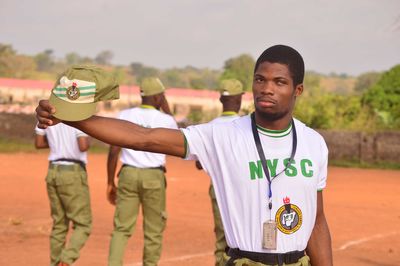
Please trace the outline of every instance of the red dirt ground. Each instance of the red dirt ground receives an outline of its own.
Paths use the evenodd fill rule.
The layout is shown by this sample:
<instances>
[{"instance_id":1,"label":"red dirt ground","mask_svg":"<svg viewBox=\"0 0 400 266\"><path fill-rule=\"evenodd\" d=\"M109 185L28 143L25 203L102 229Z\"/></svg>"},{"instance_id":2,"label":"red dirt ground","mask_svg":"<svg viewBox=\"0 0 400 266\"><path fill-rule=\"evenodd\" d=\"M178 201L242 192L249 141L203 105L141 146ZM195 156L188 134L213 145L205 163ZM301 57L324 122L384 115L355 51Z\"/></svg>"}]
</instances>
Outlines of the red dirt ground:
<instances>
[{"instance_id":1,"label":"red dirt ground","mask_svg":"<svg viewBox=\"0 0 400 266\"><path fill-rule=\"evenodd\" d=\"M369 170L331 167L329 171L328 186L324 192L325 210L332 235L335 265L385 265L400 265L400 171L386 170ZM0 265L12 266L23 265L49 265L48 236L51 225L48 203L44 180L47 168L47 153L29 154L0 154ZM195 170L194 163L168 157L168 174L167 209L169 214L160 266L213 265L213 243L214 239L210 201L208 195L209 178L201 171ZM106 265L110 235L112 228L113 206L108 203L105 196L106 180L106 154L90 154L88 169L94 222L92 234L81 253L81 257L74 265ZM142 222L139 218L135 232L126 250L125 265L140 265L143 244Z\"/></svg>"}]
</instances>

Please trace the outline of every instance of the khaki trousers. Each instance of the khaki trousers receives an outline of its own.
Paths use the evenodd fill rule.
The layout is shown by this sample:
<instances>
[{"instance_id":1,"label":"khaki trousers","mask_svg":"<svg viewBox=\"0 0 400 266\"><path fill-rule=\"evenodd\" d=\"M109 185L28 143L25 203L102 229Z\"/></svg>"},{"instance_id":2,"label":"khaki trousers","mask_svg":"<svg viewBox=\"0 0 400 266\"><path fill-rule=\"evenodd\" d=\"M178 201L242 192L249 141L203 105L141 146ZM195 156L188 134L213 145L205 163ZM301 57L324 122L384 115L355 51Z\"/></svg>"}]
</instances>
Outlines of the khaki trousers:
<instances>
[{"instance_id":1,"label":"khaki trousers","mask_svg":"<svg viewBox=\"0 0 400 266\"><path fill-rule=\"evenodd\" d=\"M60 165L50 164L46 179L48 196L50 201L51 213L53 224L50 236L50 257L51 261L50 265L57 265L61 261L70 265L79 258L79 252L87 240L91 232L92 218L90 203L90 198L86 172L79 164L67 165ZM66 245L66 238L68 233L70 222L72 222L73 231L70 236L68 243Z\"/></svg>"},{"instance_id":2,"label":"khaki trousers","mask_svg":"<svg viewBox=\"0 0 400 266\"><path fill-rule=\"evenodd\" d=\"M221 216L217 202L214 189L212 185L210 185L209 192L210 197L211 199L212 207L214 222L214 230L216 238L214 255L215 257L215 264L216 266L220 265L221 261L223 261L223 257L225 250L227 247Z\"/></svg>"},{"instance_id":3,"label":"khaki trousers","mask_svg":"<svg viewBox=\"0 0 400 266\"><path fill-rule=\"evenodd\" d=\"M144 238L143 266L156 266L160 258L162 245L162 234L165 228L167 215L165 210L166 208L165 192L166 186L164 172L157 169L141 169L127 166L123 166L119 174L116 208L114 218L114 228L110 244L108 266L118 266L123 265L123 258L126 245L133 232L136 222L140 206L142 204Z\"/></svg>"}]
</instances>

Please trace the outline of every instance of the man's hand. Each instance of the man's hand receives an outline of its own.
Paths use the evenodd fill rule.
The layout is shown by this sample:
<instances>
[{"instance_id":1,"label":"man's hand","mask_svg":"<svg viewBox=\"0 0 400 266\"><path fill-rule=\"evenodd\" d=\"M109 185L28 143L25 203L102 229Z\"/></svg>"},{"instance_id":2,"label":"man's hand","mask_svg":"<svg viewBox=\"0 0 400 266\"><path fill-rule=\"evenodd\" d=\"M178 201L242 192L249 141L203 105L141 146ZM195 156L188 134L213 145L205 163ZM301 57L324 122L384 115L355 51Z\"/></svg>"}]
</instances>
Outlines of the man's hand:
<instances>
[{"instance_id":1,"label":"man's hand","mask_svg":"<svg viewBox=\"0 0 400 266\"><path fill-rule=\"evenodd\" d=\"M44 129L50 126L58 124L61 120L57 119L51 115L55 113L55 107L54 107L50 104L48 100L40 100L38 105L36 109L36 117L38 121L38 127Z\"/></svg>"},{"instance_id":2,"label":"man's hand","mask_svg":"<svg viewBox=\"0 0 400 266\"><path fill-rule=\"evenodd\" d=\"M113 205L117 204L116 203L116 197L117 189L115 185L116 184L109 184L107 187L107 198L109 202Z\"/></svg>"}]
</instances>

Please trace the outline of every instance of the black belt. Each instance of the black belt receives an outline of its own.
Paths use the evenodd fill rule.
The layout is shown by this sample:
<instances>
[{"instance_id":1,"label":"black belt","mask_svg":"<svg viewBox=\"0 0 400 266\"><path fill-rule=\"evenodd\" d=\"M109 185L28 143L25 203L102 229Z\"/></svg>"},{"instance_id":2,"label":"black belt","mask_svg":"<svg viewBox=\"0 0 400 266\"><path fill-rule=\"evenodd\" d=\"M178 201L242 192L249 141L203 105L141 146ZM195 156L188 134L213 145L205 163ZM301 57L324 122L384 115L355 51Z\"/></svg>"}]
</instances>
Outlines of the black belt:
<instances>
[{"instance_id":1,"label":"black belt","mask_svg":"<svg viewBox=\"0 0 400 266\"><path fill-rule=\"evenodd\" d=\"M121 168L125 167L129 167L139 169L154 169L163 171L164 173L166 172L166 168L165 166L151 167L143 168L137 167L130 165L127 164L123 164Z\"/></svg>"},{"instance_id":2,"label":"black belt","mask_svg":"<svg viewBox=\"0 0 400 266\"><path fill-rule=\"evenodd\" d=\"M57 159L50 161L50 165L52 165L52 163L57 162L70 162L75 164L79 164L86 172L86 164L82 161L74 159L62 158L58 158L60 159Z\"/></svg>"},{"instance_id":3,"label":"black belt","mask_svg":"<svg viewBox=\"0 0 400 266\"><path fill-rule=\"evenodd\" d=\"M229 248L227 255L231 257L230 258L226 265L234 265L233 262L237 259L243 258L247 258L253 261L258 262L269 265L274 265L278 264L279 265L296 263L301 258L305 255L304 251L296 251L285 253L262 253L246 251L243 251L237 248L233 249L234 248Z\"/></svg>"}]
</instances>

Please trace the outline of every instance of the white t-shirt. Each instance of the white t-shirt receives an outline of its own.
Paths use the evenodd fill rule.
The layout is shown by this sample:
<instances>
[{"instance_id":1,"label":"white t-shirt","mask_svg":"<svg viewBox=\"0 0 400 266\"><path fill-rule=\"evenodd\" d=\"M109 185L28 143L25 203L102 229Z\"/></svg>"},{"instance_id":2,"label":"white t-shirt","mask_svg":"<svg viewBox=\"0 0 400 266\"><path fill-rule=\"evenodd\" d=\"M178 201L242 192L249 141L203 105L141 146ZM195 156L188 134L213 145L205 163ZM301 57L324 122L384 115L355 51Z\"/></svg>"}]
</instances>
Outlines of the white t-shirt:
<instances>
[{"instance_id":1,"label":"white t-shirt","mask_svg":"<svg viewBox=\"0 0 400 266\"><path fill-rule=\"evenodd\" d=\"M82 137L87 137L87 135L81 131L75 128L62 123L57 124L57 125L49 127L45 129L41 129L36 126L35 131L37 135L45 135L47 139L49 145L50 151L48 158L49 161L57 160L62 158L67 159L79 160L87 164L87 153L79 150L78 142L77 138ZM57 164L73 164L70 162L65 162L59 161L53 163Z\"/></svg>"},{"instance_id":2,"label":"white t-shirt","mask_svg":"<svg viewBox=\"0 0 400 266\"><path fill-rule=\"evenodd\" d=\"M210 123L215 123L215 124L219 123L223 123L232 121L240 117L237 113L233 113L235 114L227 115L222 115L218 117L217 117L209 122Z\"/></svg>"},{"instance_id":3,"label":"white t-shirt","mask_svg":"<svg viewBox=\"0 0 400 266\"><path fill-rule=\"evenodd\" d=\"M118 118L124 120L129 121L144 127L151 128L166 128L177 129L178 127L175 121L172 116L163 113L159 111L154 108L145 106L138 107L124 110L119 113ZM146 168L157 167L165 165L165 154L146 152L123 148L121 152L121 156L120 159L123 164L125 164L140 168Z\"/></svg>"},{"instance_id":4,"label":"white t-shirt","mask_svg":"<svg viewBox=\"0 0 400 266\"><path fill-rule=\"evenodd\" d=\"M228 123L215 124L211 123L188 127L182 130L187 142L187 158L197 158L207 173L211 176L214 187L224 226L227 243L232 248L238 248L244 251L282 253L305 249L314 226L316 216L317 192L326 186L328 151L324 140L317 132L309 128L299 121L294 119L297 135L297 150L294 158L295 162L287 170L272 181L272 213L268 208L268 182L263 172L261 163L252 133L250 116L245 116ZM292 146L292 133L291 127L286 130L273 132L264 129L259 129L259 134L266 158L271 177L284 169L285 160L290 158ZM263 223L271 218L276 221L278 229L277 250L267 250L262 248L262 233Z\"/></svg>"}]
</instances>

